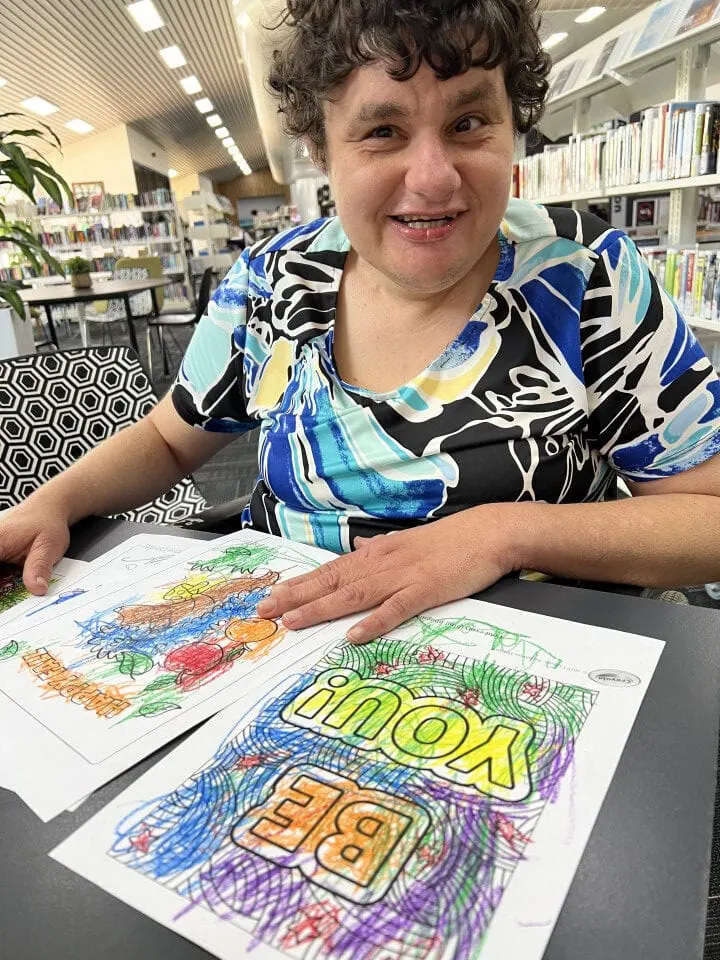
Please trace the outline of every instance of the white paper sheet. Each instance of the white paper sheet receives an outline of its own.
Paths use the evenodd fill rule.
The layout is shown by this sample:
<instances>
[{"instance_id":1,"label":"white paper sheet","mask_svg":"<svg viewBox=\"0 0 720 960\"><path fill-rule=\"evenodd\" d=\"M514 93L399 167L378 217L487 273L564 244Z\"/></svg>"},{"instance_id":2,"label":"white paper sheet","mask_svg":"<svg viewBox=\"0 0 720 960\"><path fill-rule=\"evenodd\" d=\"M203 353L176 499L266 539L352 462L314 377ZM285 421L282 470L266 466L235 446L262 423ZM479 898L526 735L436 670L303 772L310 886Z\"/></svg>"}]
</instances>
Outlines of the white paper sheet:
<instances>
[{"instance_id":1,"label":"white paper sheet","mask_svg":"<svg viewBox=\"0 0 720 960\"><path fill-rule=\"evenodd\" d=\"M26 618L23 622L33 626L56 618L59 612L65 614L87 603L88 593L133 579L137 582L153 570L164 567L172 560L187 552L198 552L198 541L187 538L139 533L90 562L62 559L54 570L55 579L45 597L26 599L14 617L0 622L0 649L5 646L2 637L3 632L12 633L19 629L15 619ZM7 738L0 738L0 787L14 791L13 770L23 761ZM18 732L19 728L28 725L27 714L7 697L0 693L0 730ZM31 736L35 728L30 720L29 732L25 735ZM49 741L49 749L53 744L54 738Z\"/></svg>"},{"instance_id":2,"label":"white paper sheet","mask_svg":"<svg viewBox=\"0 0 720 960\"><path fill-rule=\"evenodd\" d=\"M437 960L459 955L477 960L539 960L544 951L661 652L662 642L465 600L419 617L379 642L359 648L340 643L342 632L330 625L321 630L330 652L319 664L316 656L255 688L252 696L226 709L153 768L54 851L52 856L129 904L225 960L248 956L313 960L376 960L415 956Z\"/></svg>"},{"instance_id":3,"label":"white paper sheet","mask_svg":"<svg viewBox=\"0 0 720 960\"><path fill-rule=\"evenodd\" d=\"M12 787L43 820L50 819L170 740L246 693L248 679L270 675L298 659L298 649L314 649L313 631L292 632L255 616L256 604L274 580L305 573L333 555L323 551L296 546L285 540L247 531L198 545L197 552L183 555L144 582L86 595L85 603L63 617L34 626L31 633L16 634L17 656L0 664L0 689L26 716L9 738ZM243 593L240 580L252 580L253 590Z\"/></svg>"}]
</instances>

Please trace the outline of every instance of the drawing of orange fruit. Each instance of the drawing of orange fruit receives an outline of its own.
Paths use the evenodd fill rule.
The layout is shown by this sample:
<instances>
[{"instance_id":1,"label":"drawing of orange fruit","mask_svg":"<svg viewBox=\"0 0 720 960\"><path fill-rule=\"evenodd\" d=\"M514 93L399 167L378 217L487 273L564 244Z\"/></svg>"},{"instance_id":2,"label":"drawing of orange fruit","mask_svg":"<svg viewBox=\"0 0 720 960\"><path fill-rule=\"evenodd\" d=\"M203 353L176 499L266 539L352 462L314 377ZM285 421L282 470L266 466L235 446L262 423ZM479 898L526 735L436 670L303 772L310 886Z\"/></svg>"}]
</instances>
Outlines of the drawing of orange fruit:
<instances>
[{"instance_id":1,"label":"drawing of orange fruit","mask_svg":"<svg viewBox=\"0 0 720 960\"><path fill-rule=\"evenodd\" d=\"M234 619L229 622L225 630L225 635L232 642L226 646L226 654L240 646L244 646L250 649L268 639L278 631L278 624L272 620L262 619Z\"/></svg>"}]
</instances>

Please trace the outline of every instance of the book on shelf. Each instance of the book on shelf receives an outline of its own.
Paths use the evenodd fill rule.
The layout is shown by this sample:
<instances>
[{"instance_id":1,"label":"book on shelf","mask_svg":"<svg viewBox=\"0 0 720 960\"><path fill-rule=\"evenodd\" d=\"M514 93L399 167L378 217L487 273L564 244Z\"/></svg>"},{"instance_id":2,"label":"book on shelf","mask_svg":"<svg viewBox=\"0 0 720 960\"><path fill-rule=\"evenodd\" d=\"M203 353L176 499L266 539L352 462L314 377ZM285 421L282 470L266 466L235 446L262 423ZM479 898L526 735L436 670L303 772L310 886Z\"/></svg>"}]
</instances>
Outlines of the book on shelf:
<instances>
[{"instance_id":1,"label":"book on shelf","mask_svg":"<svg viewBox=\"0 0 720 960\"><path fill-rule=\"evenodd\" d=\"M516 175L518 195L530 199L569 195L643 183L657 183L719 173L720 102L707 100L663 103L634 114L627 120L613 120L585 133L571 136L566 144L551 145L541 153L519 161Z\"/></svg>"},{"instance_id":2,"label":"book on shelf","mask_svg":"<svg viewBox=\"0 0 720 960\"><path fill-rule=\"evenodd\" d=\"M676 35L683 21L689 4L689 0L663 0L654 6L646 23L639 36L631 54L633 58L650 51L671 39Z\"/></svg>"},{"instance_id":3,"label":"book on shelf","mask_svg":"<svg viewBox=\"0 0 720 960\"><path fill-rule=\"evenodd\" d=\"M681 313L690 320L697 319L717 323L720 330L720 256L717 251L704 250L700 247L681 249L669 249L662 251L644 251L643 255L658 283L676 302Z\"/></svg>"},{"instance_id":4,"label":"book on shelf","mask_svg":"<svg viewBox=\"0 0 720 960\"><path fill-rule=\"evenodd\" d=\"M576 83L583 66L583 60L576 60L564 65L551 80L548 95L548 99L555 98L572 89Z\"/></svg>"},{"instance_id":5,"label":"book on shelf","mask_svg":"<svg viewBox=\"0 0 720 960\"><path fill-rule=\"evenodd\" d=\"M602 75L609 63L614 50L617 45L620 38L616 36L607 41L602 48L589 74L588 79L594 79Z\"/></svg>"},{"instance_id":6,"label":"book on shelf","mask_svg":"<svg viewBox=\"0 0 720 960\"><path fill-rule=\"evenodd\" d=\"M716 20L720 14L720 0L692 0L683 20L678 29L677 33L680 35L689 31L708 24Z\"/></svg>"}]
</instances>

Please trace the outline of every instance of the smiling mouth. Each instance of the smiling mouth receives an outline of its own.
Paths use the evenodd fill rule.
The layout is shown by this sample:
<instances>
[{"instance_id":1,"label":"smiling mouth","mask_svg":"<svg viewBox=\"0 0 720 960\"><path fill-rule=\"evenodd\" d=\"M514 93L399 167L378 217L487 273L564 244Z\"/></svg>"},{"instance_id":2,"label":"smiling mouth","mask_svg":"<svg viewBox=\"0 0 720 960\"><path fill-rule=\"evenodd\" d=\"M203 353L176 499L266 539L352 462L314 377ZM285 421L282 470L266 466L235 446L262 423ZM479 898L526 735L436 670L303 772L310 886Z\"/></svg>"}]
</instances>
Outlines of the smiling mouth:
<instances>
[{"instance_id":1,"label":"smiling mouth","mask_svg":"<svg viewBox=\"0 0 720 960\"><path fill-rule=\"evenodd\" d=\"M462 216L462 212L455 214L450 214L439 217L432 217L412 214L410 215L391 215L391 219L413 229L424 230L445 226L457 220Z\"/></svg>"}]
</instances>

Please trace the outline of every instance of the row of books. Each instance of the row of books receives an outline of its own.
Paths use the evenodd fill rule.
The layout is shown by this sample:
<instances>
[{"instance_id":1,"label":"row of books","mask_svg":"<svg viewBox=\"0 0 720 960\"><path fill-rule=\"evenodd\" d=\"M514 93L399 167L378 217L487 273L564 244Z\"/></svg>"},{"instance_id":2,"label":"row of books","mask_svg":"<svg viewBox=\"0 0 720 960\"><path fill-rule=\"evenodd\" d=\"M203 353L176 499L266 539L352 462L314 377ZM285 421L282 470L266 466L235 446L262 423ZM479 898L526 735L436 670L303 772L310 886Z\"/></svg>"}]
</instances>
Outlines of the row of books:
<instances>
[{"instance_id":1,"label":"row of books","mask_svg":"<svg viewBox=\"0 0 720 960\"><path fill-rule=\"evenodd\" d=\"M37 197L36 202L38 216L52 215L65 213L110 212L130 210L149 207L170 207L173 203L173 196L170 190L163 188L153 190L134 195L125 193L115 194L103 193L99 191L90 198L86 197L76 196L76 205L73 209L68 206L62 207L48 197Z\"/></svg>"},{"instance_id":2,"label":"row of books","mask_svg":"<svg viewBox=\"0 0 720 960\"><path fill-rule=\"evenodd\" d=\"M168 222L161 222L139 226L126 225L119 227L107 227L100 223L93 224L81 229L74 227L60 227L50 231L44 231L38 234L41 243L46 247L75 245L85 243L103 243L117 241L143 242L152 239L166 239L170 241L177 239L173 224Z\"/></svg>"},{"instance_id":3,"label":"row of books","mask_svg":"<svg viewBox=\"0 0 720 960\"><path fill-rule=\"evenodd\" d=\"M532 199L648 182L658 182L720 172L720 103L716 101L690 101L686 102L667 102L643 111L627 122L615 120L607 123L601 129L571 136L567 144L546 146L543 152L519 161L517 175L518 196Z\"/></svg>"},{"instance_id":4,"label":"row of books","mask_svg":"<svg viewBox=\"0 0 720 960\"><path fill-rule=\"evenodd\" d=\"M648 52L690 31L720 19L720 0L662 0L654 6L641 31L624 30L604 44L594 61L589 61L586 56L563 64L550 78L549 99L556 98L571 91L579 85L607 74L612 74L616 68L621 70L624 62Z\"/></svg>"},{"instance_id":5,"label":"row of books","mask_svg":"<svg viewBox=\"0 0 720 960\"><path fill-rule=\"evenodd\" d=\"M720 323L720 254L715 251L704 251L698 247L693 249L669 249L663 252L645 252L644 255L659 284L675 299L682 313L690 320L694 318Z\"/></svg>"}]
</instances>

